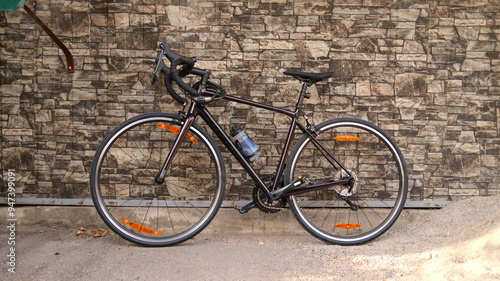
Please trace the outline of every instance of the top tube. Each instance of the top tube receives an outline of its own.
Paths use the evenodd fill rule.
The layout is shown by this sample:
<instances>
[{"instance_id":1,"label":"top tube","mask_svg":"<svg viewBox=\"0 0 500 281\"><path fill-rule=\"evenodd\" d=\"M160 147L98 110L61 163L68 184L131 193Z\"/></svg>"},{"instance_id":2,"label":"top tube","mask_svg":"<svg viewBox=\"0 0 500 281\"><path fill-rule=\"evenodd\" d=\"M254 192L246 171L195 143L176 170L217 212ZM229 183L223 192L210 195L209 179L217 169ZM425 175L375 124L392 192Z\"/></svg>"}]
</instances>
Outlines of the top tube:
<instances>
[{"instance_id":1,"label":"top tube","mask_svg":"<svg viewBox=\"0 0 500 281\"><path fill-rule=\"evenodd\" d=\"M233 96L227 95L224 99L228 100L257 107L277 112L284 114L293 118L294 118L298 117L299 109L295 111L296 112L285 109L264 104L248 100Z\"/></svg>"}]
</instances>

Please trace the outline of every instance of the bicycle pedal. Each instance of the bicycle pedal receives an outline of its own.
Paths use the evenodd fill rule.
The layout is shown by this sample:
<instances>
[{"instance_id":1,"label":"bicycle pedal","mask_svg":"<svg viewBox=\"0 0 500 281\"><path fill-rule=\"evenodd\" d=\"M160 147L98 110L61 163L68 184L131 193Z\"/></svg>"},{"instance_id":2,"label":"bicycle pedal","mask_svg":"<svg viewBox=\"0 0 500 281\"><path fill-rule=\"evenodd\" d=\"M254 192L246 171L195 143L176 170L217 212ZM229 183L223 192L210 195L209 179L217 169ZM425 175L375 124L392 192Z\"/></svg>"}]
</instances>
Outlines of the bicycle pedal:
<instances>
[{"instance_id":1,"label":"bicycle pedal","mask_svg":"<svg viewBox=\"0 0 500 281\"><path fill-rule=\"evenodd\" d=\"M257 206L255 204L253 201L250 202L238 208L237 206L236 209L241 213L239 214L243 214L247 213L247 212Z\"/></svg>"}]
</instances>

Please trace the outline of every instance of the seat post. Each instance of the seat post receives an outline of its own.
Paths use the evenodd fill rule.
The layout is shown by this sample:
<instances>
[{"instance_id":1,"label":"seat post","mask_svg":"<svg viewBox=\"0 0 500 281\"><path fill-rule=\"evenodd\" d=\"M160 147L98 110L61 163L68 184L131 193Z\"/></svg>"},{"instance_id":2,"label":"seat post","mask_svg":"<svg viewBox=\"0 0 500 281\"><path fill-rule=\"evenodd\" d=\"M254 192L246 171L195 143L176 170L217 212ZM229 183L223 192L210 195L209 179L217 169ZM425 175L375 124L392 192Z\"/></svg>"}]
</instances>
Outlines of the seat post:
<instances>
[{"instance_id":1,"label":"seat post","mask_svg":"<svg viewBox=\"0 0 500 281\"><path fill-rule=\"evenodd\" d=\"M296 109L299 110L302 108L303 101L307 94L307 90L308 84L307 82L304 82L297 105L296 104Z\"/></svg>"}]
</instances>

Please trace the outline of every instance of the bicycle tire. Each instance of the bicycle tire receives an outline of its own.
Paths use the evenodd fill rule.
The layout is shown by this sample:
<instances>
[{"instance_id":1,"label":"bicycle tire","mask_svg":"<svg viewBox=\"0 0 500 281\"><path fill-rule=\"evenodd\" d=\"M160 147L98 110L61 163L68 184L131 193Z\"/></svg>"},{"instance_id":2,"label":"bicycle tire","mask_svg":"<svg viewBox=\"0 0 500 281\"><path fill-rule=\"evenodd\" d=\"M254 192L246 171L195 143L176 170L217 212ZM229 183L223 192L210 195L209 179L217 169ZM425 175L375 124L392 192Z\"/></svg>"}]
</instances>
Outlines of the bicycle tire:
<instances>
[{"instance_id":1,"label":"bicycle tire","mask_svg":"<svg viewBox=\"0 0 500 281\"><path fill-rule=\"evenodd\" d=\"M186 241L201 232L212 220L220 207L224 195L226 180L225 168L221 152L209 134L197 124L193 124L176 154L166 174L164 184L155 184L155 177L160 170L183 122L179 120L177 115L161 113L139 115L124 122L109 133L98 148L92 163L90 178L92 199L100 216L110 229L128 241L145 246L170 246Z\"/></svg>"},{"instance_id":2,"label":"bicycle tire","mask_svg":"<svg viewBox=\"0 0 500 281\"><path fill-rule=\"evenodd\" d=\"M400 214L404 206L408 190L408 175L405 161L399 148L392 138L380 128L366 121L348 118L342 118L326 121L316 127L317 134L316 138L349 170L356 176L356 182L352 191L344 186L335 186L288 197L288 202L295 217L304 228L315 237L330 243L342 245L353 245L365 243L379 237L392 226ZM341 179L347 176L347 172L343 172L341 167L338 172L316 147L308 135L304 135L297 143L290 155L285 173L285 180L287 184L302 175L316 183ZM353 208L343 197L354 203Z\"/></svg>"}]
</instances>

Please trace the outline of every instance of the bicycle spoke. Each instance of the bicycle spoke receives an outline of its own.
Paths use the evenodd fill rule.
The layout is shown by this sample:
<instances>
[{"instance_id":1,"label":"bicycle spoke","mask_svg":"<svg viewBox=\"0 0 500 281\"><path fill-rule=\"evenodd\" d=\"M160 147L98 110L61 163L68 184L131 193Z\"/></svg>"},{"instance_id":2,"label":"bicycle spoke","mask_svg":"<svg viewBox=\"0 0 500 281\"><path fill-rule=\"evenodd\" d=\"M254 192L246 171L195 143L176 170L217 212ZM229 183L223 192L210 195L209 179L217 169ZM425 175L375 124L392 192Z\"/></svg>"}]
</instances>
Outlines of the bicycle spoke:
<instances>
[{"instance_id":1,"label":"bicycle spoke","mask_svg":"<svg viewBox=\"0 0 500 281\"><path fill-rule=\"evenodd\" d=\"M176 202L174 200L174 203L181 214L186 222L187 222L188 225L190 225L190 224L184 213L182 212Z\"/></svg>"},{"instance_id":2,"label":"bicycle spoke","mask_svg":"<svg viewBox=\"0 0 500 281\"><path fill-rule=\"evenodd\" d=\"M151 205L149 205L146 210L146 213L145 214L141 225L144 225L145 221L151 207ZM152 200L150 201L151 203L152 205Z\"/></svg>"},{"instance_id":3,"label":"bicycle spoke","mask_svg":"<svg viewBox=\"0 0 500 281\"><path fill-rule=\"evenodd\" d=\"M191 207L195 209L201 213L203 213L202 211L198 210L198 208L197 207L193 205L193 203L188 200L186 200L186 203L190 205ZM178 196L179 197L181 198L182 196L181 197L180 193L176 192L174 189L170 188L168 189L174 191L174 194L175 192ZM180 207L177 208L180 209ZM200 193L199 195L201 195Z\"/></svg>"},{"instance_id":4,"label":"bicycle spoke","mask_svg":"<svg viewBox=\"0 0 500 281\"><path fill-rule=\"evenodd\" d=\"M328 212L325 217L325 218L322 223L321 226L322 229L325 223L328 218L329 215L331 211L330 207L328 210Z\"/></svg>"},{"instance_id":5,"label":"bicycle spoke","mask_svg":"<svg viewBox=\"0 0 500 281\"><path fill-rule=\"evenodd\" d=\"M176 233L174 223L173 225L173 220L171 215L171 211L170 208L167 208L167 213L170 223L172 229L172 233ZM167 205L167 201L165 199L165 205Z\"/></svg>"}]
</instances>

